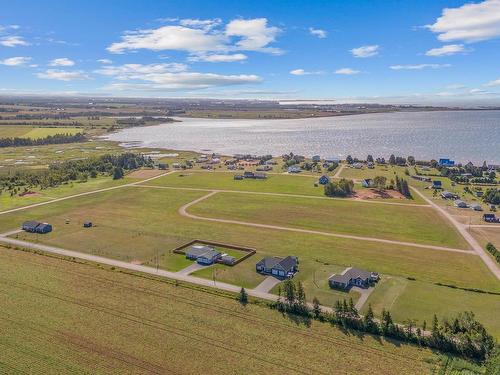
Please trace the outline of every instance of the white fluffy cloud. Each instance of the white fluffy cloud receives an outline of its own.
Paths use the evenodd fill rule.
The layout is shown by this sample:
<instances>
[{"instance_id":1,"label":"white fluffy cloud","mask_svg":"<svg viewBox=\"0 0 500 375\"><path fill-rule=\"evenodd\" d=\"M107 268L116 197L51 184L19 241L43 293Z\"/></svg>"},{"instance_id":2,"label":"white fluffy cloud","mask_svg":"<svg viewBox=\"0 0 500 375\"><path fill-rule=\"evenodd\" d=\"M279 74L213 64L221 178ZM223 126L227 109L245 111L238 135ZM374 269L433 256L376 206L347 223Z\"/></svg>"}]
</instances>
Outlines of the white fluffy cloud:
<instances>
[{"instance_id":1,"label":"white fluffy cloud","mask_svg":"<svg viewBox=\"0 0 500 375\"><path fill-rule=\"evenodd\" d=\"M57 58L50 61L49 65L54 67L59 66L71 66L75 65L74 61L68 58Z\"/></svg>"},{"instance_id":2,"label":"white fluffy cloud","mask_svg":"<svg viewBox=\"0 0 500 375\"><path fill-rule=\"evenodd\" d=\"M355 75L360 73L360 71L359 70L355 70L350 68L342 68L335 71L335 74L346 75Z\"/></svg>"},{"instance_id":3,"label":"white fluffy cloud","mask_svg":"<svg viewBox=\"0 0 500 375\"><path fill-rule=\"evenodd\" d=\"M128 50L148 49L153 51L172 50L181 50L191 52L219 51L224 49L224 36L220 34L210 34L201 29L190 28L182 26L169 25L154 29L141 30L129 32L122 36L122 41L113 44L107 48L110 53L122 53Z\"/></svg>"},{"instance_id":4,"label":"white fluffy cloud","mask_svg":"<svg viewBox=\"0 0 500 375\"><path fill-rule=\"evenodd\" d=\"M484 85L484 86L489 87L500 86L500 79L496 79L498 80L494 80L489 82Z\"/></svg>"},{"instance_id":5,"label":"white fluffy cloud","mask_svg":"<svg viewBox=\"0 0 500 375\"><path fill-rule=\"evenodd\" d=\"M43 79L47 79L64 81L83 80L89 79L88 75L81 71L69 71L54 69L49 69L43 72L37 73L37 77Z\"/></svg>"},{"instance_id":6,"label":"white fluffy cloud","mask_svg":"<svg viewBox=\"0 0 500 375\"><path fill-rule=\"evenodd\" d=\"M189 57L189 61L197 62L196 61L212 62L216 63L221 62L232 62L243 61L247 59L247 55L240 53L236 53L234 54L202 54L194 55Z\"/></svg>"},{"instance_id":7,"label":"white fluffy cloud","mask_svg":"<svg viewBox=\"0 0 500 375\"><path fill-rule=\"evenodd\" d=\"M194 56L203 55L207 56L214 55L227 55L231 52L240 51L256 51L276 54L283 53L280 49L270 46L275 40L281 30L273 26L268 26L267 18L257 18L255 19L235 19L223 26L220 19L205 20L191 19L176 20L177 24L164 26L154 29L144 29L125 32L120 41L110 45L107 50L113 53L122 53L132 50L147 49L155 51L174 50L185 51ZM233 61L241 61L241 55L239 59L233 57ZM225 57L226 61L232 59ZM218 58L222 61L225 58Z\"/></svg>"},{"instance_id":8,"label":"white fluffy cloud","mask_svg":"<svg viewBox=\"0 0 500 375\"><path fill-rule=\"evenodd\" d=\"M12 58L7 58L3 60L0 61L0 64L8 66L19 66L27 64L31 59L31 57L10 57Z\"/></svg>"},{"instance_id":9,"label":"white fluffy cloud","mask_svg":"<svg viewBox=\"0 0 500 375\"><path fill-rule=\"evenodd\" d=\"M258 83L263 80L257 75L227 75L208 73L190 72L185 64L171 63L168 64L151 64L147 65L139 64L127 64L119 66L107 66L95 71L96 73L112 77L120 82L114 82L107 87L118 90L132 89L137 90L149 90L153 91L170 90L203 89L213 87Z\"/></svg>"},{"instance_id":10,"label":"white fluffy cloud","mask_svg":"<svg viewBox=\"0 0 500 375\"><path fill-rule=\"evenodd\" d=\"M112 60L108 59L99 59L96 61L102 64L111 64L113 63Z\"/></svg>"},{"instance_id":11,"label":"white fluffy cloud","mask_svg":"<svg viewBox=\"0 0 500 375\"><path fill-rule=\"evenodd\" d=\"M425 54L425 55L430 56L445 56L452 55L466 51L463 44L451 44L449 45L445 45L441 47L428 50Z\"/></svg>"},{"instance_id":12,"label":"white fluffy cloud","mask_svg":"<svg viewBox=\"0 0 500 375\"><path fill-rule=\"evenodd\" d=\"M378 54L379 46L380 45L366 45L368 46L363 46L356 48L351 49L350 51L354 57L361 58L365 58L374 56Z\"/></svg>"},{"instance_id":13,"label":"white fluffy cloud","mask_svg":"<svg viewBox=\"0 0 500 375\"><path fill-rule=\"evenodd\" d=\"M322 39L327 37L327 32L324 30L320 29L316 29L312 27L309 28L309 33L314 36L318 38Z\"/></svg>"},{"instance_id":14,"label":"white fluffy cloud","mask_svg":"<svg viewBox=\"0 0 500 375\"><path fill-rule=\"evenodd\" d=\"M230 21L226 26L225 34L230 37L232 36L241 38L236 43L236 48L243 50L267 52L277 54L281 53L281 50L271 47L267 47L270 43L274 42L276 37L281 30L279 28L267 25L267 18L258 18L256 19L239 19Z\"/></svg>"},{"instance_id":15,"label":"white fluffy cloud","mask_svg":"<svg viewBox=\"0 0 500 375\"><path fill-rule=\"evenodd\" d=\"M29 44L29 43L25 41L23 37L19 36L7 36L0 38L0 45L7 47L26 46L30 45Z\"/></svg>"},{"instance_id":16,"label":"white fluffy cloud","mask_svg":"<svg viewBox=\"0 0 500 375\"><path fill-rule=\"evenodd\" d=\"M433 69L437 69L442 68L449 67L452 65L448 64L417 64L413 65L396 65L390 66L390 69L395 70L414 70Z\"/></svg>"},{"instance_id":17,"label":"white fluffy cloud","mask_svg":"<svg viewBox=\"0 0 500 375\"><path fill-rule=\"evenodd\" d=\"M295 69L288 72L292 75L300 76L307 75L315 75L322 74L322 72L320 71L307 71L303 69Z\"/></svg>"},{"instance_id":18,"label":"white fluffy cloud","mask_svg":"<svg viewBox=\"0 0 500 375\"><path fill-rule=\"evenodd\" d=\"M500 0L488 0L478 3L468 3L456 8L447 8L443 9L442 14L434 24L425 26L430 30L438 35L438 39L444 42L456 41L460 40L469 43L481 41L500 37Z\"/></svg>"}]
</instances>

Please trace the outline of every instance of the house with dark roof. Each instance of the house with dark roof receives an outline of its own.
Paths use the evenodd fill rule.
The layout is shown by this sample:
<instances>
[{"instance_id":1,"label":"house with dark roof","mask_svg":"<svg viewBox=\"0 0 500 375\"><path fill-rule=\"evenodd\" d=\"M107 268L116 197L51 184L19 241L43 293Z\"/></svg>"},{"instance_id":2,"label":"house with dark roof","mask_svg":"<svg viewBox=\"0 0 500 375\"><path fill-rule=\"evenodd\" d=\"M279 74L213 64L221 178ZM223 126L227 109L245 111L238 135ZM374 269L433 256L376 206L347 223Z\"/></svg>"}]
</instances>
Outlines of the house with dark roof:
<instances>
[{"instance_id":1,"label":"house with dark roof","mask_svg":"<svg viewBox=\"0 0 500 375\"><path fill-rule=\"evenodd\" d=\"M440 180L433 180L432 183L432 188L435 189L442 189L442 181Z\"/></svg>"},{"instance_id":2,"label":"house with dark roof","mask_svg":"<svg viewBox=\"0 0 500 375\"><path fill-rule=\"evenodd\" d=\"M460 208L468 208L468 204L465 202L459 199L455 200L454 203L455 207Z\"/></svg>"},{"instance_id":3,"label":"house with dark roof","mask_svg":"<svg viewBox=\"0 0 500 375\"><path fill-rule=\"evenodd\" d=\"M444 191L441 193L441 197L444 199L458 199L458 195L455 194L448 191Z\"/></svg>"},{"instance_id":4,"label":"house with dark roof","mask_svg":"<svg viewBox=\"0 0 500 375\"><path fill-rule=\"evenodd\" d=\"M332 288L343 289L347 289L353 286L359 286L357 287L367 288L371 286L374 282L378 281L379 277L378 273L374 272L367 271L353 267L349 267L344 270L341 274L333 274L328 280L329 286Z\"/></svg>"},{"instance_id":5,"label":"house with dark roof","mask_svg":"<svg viewBox=\"0 0 500 375\"><path fill-rule=\"evenodd\" d=\"M278 257L266 257L259 261L256 265L256 271L262 274L269 275L281 278L291 278L298 270L298 258L294 256L288 256L284 258Z\"/></svg>"},{"instance_id":6,"label":"house with dark roof","mask_svg":"<svg viewBox=\"0 0 500 375\"><path fill-rule=\"evenodd\" d=\"M496 217L496 215L492 213L487 213L483 214L483 219L485 222L494 223L500 222L500 219Z\"/></svg>"},{"instance_id":7,"label":"house with dark roof","mask_svg":"<svg viewBox=\"0 0 500 375\"><path fill-rule=\"evenodd\" d=\"M48 233L52 231L52 225L47 223L43 223L36 221L27 221L22 224L22 229L27 232L34 233L38 233L43 234Z\"/></svg>"},{"instance_id":8,"label":"house with dark roof","mask_svg":"<svg viewBox=\"0 0 500 375\"><path fill-rule=\"evenodd\" d=\"M208 265L212 264L218 260L221 256L221 253L217 251L213 248L209 246L201 245L194 245L187 250L185 254L187 259L196 260L199 264Z\"/></svg>"}]
</instances>

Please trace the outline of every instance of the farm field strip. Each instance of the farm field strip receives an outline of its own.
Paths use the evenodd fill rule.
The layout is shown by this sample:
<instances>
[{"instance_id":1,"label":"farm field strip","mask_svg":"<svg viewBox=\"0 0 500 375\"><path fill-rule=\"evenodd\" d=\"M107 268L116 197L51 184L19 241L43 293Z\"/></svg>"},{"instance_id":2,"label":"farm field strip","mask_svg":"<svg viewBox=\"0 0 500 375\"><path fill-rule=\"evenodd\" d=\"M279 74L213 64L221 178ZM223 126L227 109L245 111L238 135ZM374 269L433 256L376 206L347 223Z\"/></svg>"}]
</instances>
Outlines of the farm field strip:
<instances>
[{"instance_id":1,"label":"farm field strip","mask_svg":"<svg viewBox=\"0 0 500 375\"><path fill-rule=\"evenodd\" d=\"M220 189L204 188L198 188L171 186L161 186L144 184L145 180L133 186L135 187L139 187L161 189L166 189L181 190L194 191L217 192L224 193L247 194L258 195L273 196L290 197L310 199L314 199L339 201L361 203L380 204L401 206L420 207L432 207L428 204L423 205L421 204L405 203L393 202L386 202L378 200L366 200L351 198L342 198L319 196L296 194L281 193L263 192L243 190Z\"/></svg>"},{"instance_id":2,"label":"farm field strip","mask_svg":"<svg viewBox=\"0 0 500 375\"><path fill-rule=\"evenodd\" d=\"M445 251L464 253L472 255L477 255L474 251L447 247L421 244L411 242L399 241L377 238L373 237L359 236L321 231L309 229L305 229L275 225L256 223L237 220L226 219L207 217L197 215L189 213L187 209L219 193L219 191L210 191L208 194L184 205L178 211L181 216L197 220L202 220L230 224L234 224L260 228L264 228L277 230L288 231L310 234L320 235L357 240L377 242L398 245Z\"/></svg>"},{"instance_id":3,"label":"farm field strip","mask_svg":"<svg viewBox=\"0 0 500 375\"><path fill-rule=\"evenodd\" d=\"M140 183L150 181L167 175L173 172L168 172L149 178L128 183L116 186L89 191L71 195L59 198L55 198L51 200L37 203L19 207L4 211L0 211L0 215L3 215L15 212L46 205L55 203L71 199L108 191L128 187L133 186Z\"/></svg>"},{"instance_id":4,"label":"farm field strip","mask_svg":"<svg viewBox=\"0 0 500 375\"><path fill-rule=\"evenodd\" d=\"M0 285L0 293L6 296L5 304L19 313L2 314L0 322L3 331L13 335L11 340L2 343L5 348L7 365L14 365L18 356L9 355L20 345L41 362L46 370L57 368L76 371L78 365L108 373L139 371L157 373L198 373L215 374L228 372L242 374L249 368L274 374L282 373L284 367L291 373L330 373L332 366L343 366L351 375L368 366L376 372L395 374L403 367L408 374L432 373L438 364L437 357L432 351L384 340L380 342L368 335L359 338L344 334L340 330L315 322L308 328L281 317L279 313L256 305L241 306L234 300L181 285L177 286L118 272L27 253L12 254L12 249L0 253L2 261L2 279ZM205 362L201 368L191 369L193 363L180 354L190 348L200 357L214 358L215 368ZM26 262L21 262L20 269L24 276L7 269L20 258ZM77 316L85 323L65 334ZM293 364L296 357L309 359L305 366ZM354 368L347 364L358 358L363 362ZM131 330L140 340L129 340ZM262 361L262 348L270 354ZM88 352L87 356L76 355L82 349ZM269 337L261 342L258 338L264 336L267 331ZM102 327L103 332L92 331L97 327ZM132 300L124 304L124 295ZM335 353L329 352L332 345L336 347ZM103 355L103 348L111 355ZM290 347L289 342L298 343ZM54 310L55 299L58 303Z\"/></svg>"}]
</instances>

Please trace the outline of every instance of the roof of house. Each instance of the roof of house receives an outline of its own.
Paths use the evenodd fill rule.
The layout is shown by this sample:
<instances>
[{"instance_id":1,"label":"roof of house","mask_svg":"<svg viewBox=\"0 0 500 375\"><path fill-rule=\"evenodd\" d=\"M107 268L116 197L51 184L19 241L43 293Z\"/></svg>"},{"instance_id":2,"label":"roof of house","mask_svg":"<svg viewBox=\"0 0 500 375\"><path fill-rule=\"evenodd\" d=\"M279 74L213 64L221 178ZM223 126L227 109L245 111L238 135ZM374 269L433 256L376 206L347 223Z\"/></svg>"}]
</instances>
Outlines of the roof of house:
<instances>
[{"instance_id":1,"label":"roof of house","mask_svg":"<svg viewBox=\"0 0 500 375\"><path fill-rule=\"evenodd\" d=\"M36 221L30 220L32 221L27 221L22 224L23 227L26 228L36 228L40 223Z\"/></svg>"},{"instance_id":2,"label":"roof of house","mask_svg":"<svg viewBox=\"0 0 500 375\"><path fill-rule=\"evenodd\" d=\"M278 257L266 257L260 260L257 264L257 266L260 265L267 269L276 268L281 268L287 272L291 270L292 268L296 267L298 262L298 258L294 256L288 256L284 258Z\"/></svg>"},{"instance_id":3,"label":"roof of house","mask_svg":"<svg viewBox=\"0 0 500 375\"><path fill-rule=\"evenodd\" d=\"M221 253L213 249L211 249L201 254L197 257L200 258L212 259L215 257L220 255Z\"/></svg>"},{"instance_id":4,"label":"roof of house","mask_svg":"<svg viewBox=\"0 0 500 375\"><path fill-rule=\"evenodd\" d=\"M191 248L186 252L192 255L197 257L201 256L210 251L213 251L214 249L212 247L203 245L193 245L195 246L191 246Z\"/></svg>"},{"instance_id":5,"label":"roof of house","mask_svg":"<svg viewBox=\"0 0 500 375\"><path fill-rule=\"evenodd\" d=\"M344 284L348 284L351 279L361 278L362 279L368 279L370 278L372 274L371 272L356 268L351 267L346 269L340 274L334 274L328 279L335 282Z\"/></svg>"}]
</instances>

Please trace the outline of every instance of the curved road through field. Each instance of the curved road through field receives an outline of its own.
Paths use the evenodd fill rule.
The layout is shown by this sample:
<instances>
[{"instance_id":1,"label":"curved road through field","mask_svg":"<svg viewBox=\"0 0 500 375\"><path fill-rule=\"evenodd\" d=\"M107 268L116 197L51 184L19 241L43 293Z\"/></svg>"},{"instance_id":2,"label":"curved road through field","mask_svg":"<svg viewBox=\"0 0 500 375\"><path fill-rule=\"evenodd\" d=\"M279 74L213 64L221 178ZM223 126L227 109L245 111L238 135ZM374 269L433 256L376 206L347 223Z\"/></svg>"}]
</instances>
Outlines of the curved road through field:
<instances>
[{"instance_id":1,"label":"curved road through field","mask_svg":"<svg viewBox=\"0 0 500 375\"><path fill-rule=\"evenodd\" d=\"M180 207L178 211L180 215L192 219L209 221L230 224L244 225L245 226L270 229L303 233L328 236L342 238L358 240L384 243L428 249L463 253L475 255L475 251L436 246L419 244L407 242L368 237L349 235L326 232L304 229L264 224L225 219L205 217L194 215L187 212L188 208L220 192L218 191L211 191L211 192Z\"/></svg>"},{"instance_id":2,"label":"curved road through field","mask_svg":"<svg viewBox=\"0 0 500 375\"><path fill-rule=\"evenodd\" d=\"M498 265L480 245L472 235L468 231L466 225L460 223L448 212L440 206L427 197L417 189L413 187L410 188L447 219L452 223L459 232L469 244L470 246L481 258L485 264L496 277L500 281L500 268Z\"/></svg>"}]
</instances>

